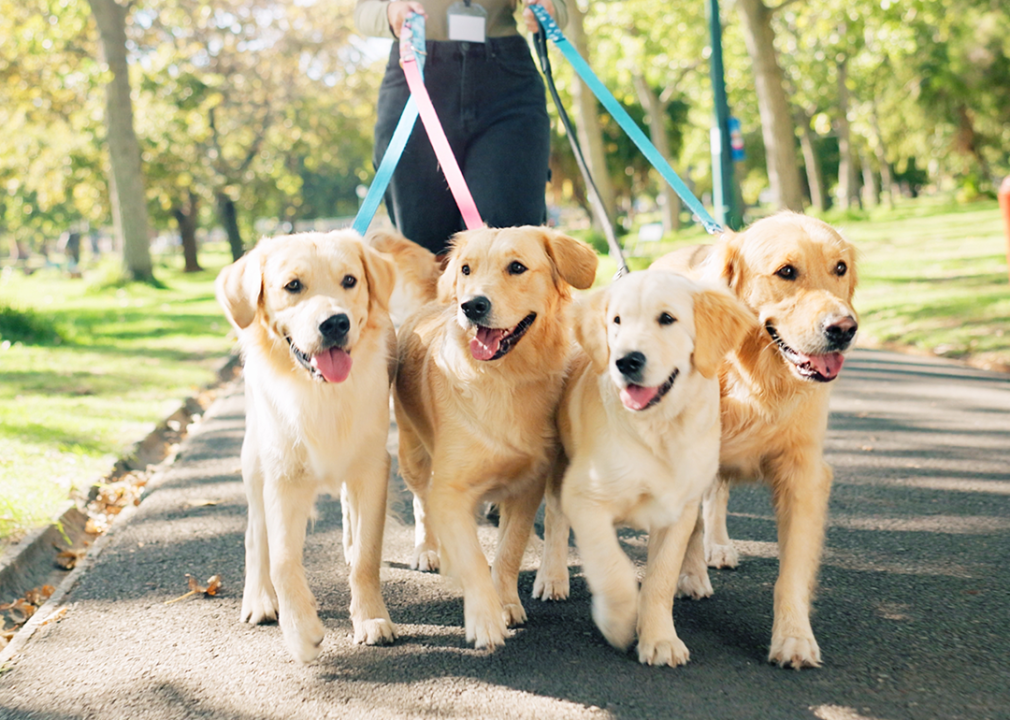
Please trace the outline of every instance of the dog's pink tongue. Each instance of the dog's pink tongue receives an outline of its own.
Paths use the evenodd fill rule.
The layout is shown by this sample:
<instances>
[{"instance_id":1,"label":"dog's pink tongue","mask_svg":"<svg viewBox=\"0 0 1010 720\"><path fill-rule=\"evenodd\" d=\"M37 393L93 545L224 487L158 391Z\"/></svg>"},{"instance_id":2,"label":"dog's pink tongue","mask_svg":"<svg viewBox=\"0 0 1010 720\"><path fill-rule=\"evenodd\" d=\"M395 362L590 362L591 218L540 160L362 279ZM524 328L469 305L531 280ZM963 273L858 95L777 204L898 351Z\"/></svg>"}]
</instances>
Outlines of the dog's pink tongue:
<instances>
[{"instance_id":1,"label":"dog's pink tongue","mask_svg":"<svg viewBox=\"0 0 1010 720\"><path fill-rule=\"evenodd\" d=\"M343 382L348 377L352 363L352 359L348 353L338 348L332 348L313 357L314 365L328 382L336 383Z\"/></svg>"},{"instance_id":2,"label":"dog's pink tongue","mask_svg":"<svg viewBox=\"0 0 1010 720\"><path fill-rule=\"evenodd\" d=\"M630 410L640 410L646 407L651 400L655 397L658 392L658 387L644 387L636 385L629 385L620 391L620 396L623 404Z\"/></svg>"},{"instance_id":3,"label":"dog's pink tongue","mask_svg":"<svg viewBox=\"0 0 1010 720\"><path fill-rule=\"evenodd\" d=\"M470 341L470 347L473 358L479 360L490 360L498 352L501 340L506 331L502 329L495 329L479 327L474 339Z\"/></svg>"},{"instance_id":4,"label":"dog's pink tongue","mask_svg":"<svg viewBox=\"0 0 1010 720\"><path fill-rule=\"evenodd\" d=\"M830 380L835 378L840 371L844 362L844 356L839 352L834 352L821 355L808 356L808 361L820 375Z\"/></svg>"}]
</instances>

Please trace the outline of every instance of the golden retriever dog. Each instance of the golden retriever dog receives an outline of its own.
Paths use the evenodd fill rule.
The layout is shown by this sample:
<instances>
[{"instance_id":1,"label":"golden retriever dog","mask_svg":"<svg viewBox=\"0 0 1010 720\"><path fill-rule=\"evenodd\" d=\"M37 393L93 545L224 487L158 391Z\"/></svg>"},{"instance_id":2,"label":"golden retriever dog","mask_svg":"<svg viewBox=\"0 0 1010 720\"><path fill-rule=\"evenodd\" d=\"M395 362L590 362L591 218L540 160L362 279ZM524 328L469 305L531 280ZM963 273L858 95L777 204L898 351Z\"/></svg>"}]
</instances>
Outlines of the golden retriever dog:
<instances>
[{"instance_id":1,"label":"golden retriever dog","mask_svg":"<svg viewBox=\"0 0 1010 720\"><path fill-rule=\"evenodd\" d=\"M699 544L695 557L684 560L689 539L696 526L701 498L716 477L719 461L720 426L718 370L723 358L756 323L748 309L722 289L704 289L681 275L653 270L629 274L575 306L575 334L585 352L576 359L559 408L558 423L567 465L559 489L556 475L548 492L549 517L544 561L538 574L538 587L567 588L568 520L574 530L585 576L593 597L593 618L607 641L625 651L638 635L638 658L643 664L679 666L687 662L690 653L673 628L672 607L683 562L687 578L707 585L707 572ZM649 532L646 572L639 592L635 566L621 549L614 526L627 525ZM694 594L711 594L710 586L682 586L680 590Z\"/></svg>"},{"instance_id":2,"label":"golden retriever dog","mask_svg":"<svg viewBox=\"0 0 1010 720\"><path fill-rule=\"evenodd\" d=\"M519 567L558 447L554 418L573 344L567 315L571 287L586 289L593 283L598 259L588 245L547 228L529 227L473 230L455 235L446 268L438 283L438 301L426 305L404 322L398 333L398 369L394 393L401 473L414 495L416 535L412 567L422 570L443 570L462 585L466 639L479 648L503 645L508 627L524 623L527 618L516 588ZM500 513L498 549L490 572L478 538L475 511L481 500L497 501Z\"/></svg>"},{"instance_id":3,"label":"golden retriever dog","mask_svg":"<svg viewBox=\"0 0 1010 720\"><path fill-rule=\"evenodd\" d=\"M757 315L759 323L720 367L722 430L719 481L704 500L705 552L710 565L734 567L738 557L726 530L727 483L761 478L771 486L778 527L780 570L774 593L774 616L769 661L794 668L820 666L821 653L809 620L821 555L833 472L823 458L831 381L837 377L857 329L857 317L851 303L856 284L855 249L837 231L821 221L793 213L783 213L761 220L742 233L726 233L715 245L680 250L658 259L652 267L678 270L705 280L721 281Z\"/></svg>"},{"instance_id":4,"label":"golden retriever dog","mask_svg":"<svg viewBox=\"0 0 1010 720\"><path fill-rule=\"evenodd\" d=\"M369 232L365 237L365 242L393 263L396 270L396 282L389 302L390 316L396 326L401 325L406 318L426 303L436 300L438 280L441 274L441 267L435 254L408 239L394 230L381 229Z\"/></svg>"},{"instance_id":5,"label":"golden retriever dog","mask_svg":"<svg viewBox=\"0 0 1010 720\"><path fill-rule=\"evenodd\" d=\"M237 331L244 358L247 427L240 460L249 509L246 537L246 573L241 619L254 624L278 618L287 648L303 664L316 659L324 633L301 563L306 529L318 492L341 492L344 556L350 568L351 615L355 642L376 644L392 642L397 634L381 595L379 577L390 459L386 450L395 336L386 307L394 282L394 271L389 262L349 231L264 238L250 253L221 271L216 286L218 300Z\"/></svg>"}]
</instances>

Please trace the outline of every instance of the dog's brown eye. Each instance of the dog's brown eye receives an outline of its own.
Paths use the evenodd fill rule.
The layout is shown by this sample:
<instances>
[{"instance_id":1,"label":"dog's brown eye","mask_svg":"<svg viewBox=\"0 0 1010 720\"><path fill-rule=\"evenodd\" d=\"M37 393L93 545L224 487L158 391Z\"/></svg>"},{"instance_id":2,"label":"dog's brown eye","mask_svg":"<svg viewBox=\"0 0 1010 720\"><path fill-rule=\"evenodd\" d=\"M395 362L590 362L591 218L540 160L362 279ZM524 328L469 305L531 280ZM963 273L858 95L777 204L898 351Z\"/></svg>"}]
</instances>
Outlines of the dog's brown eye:
<instances>
[{"instance_id":1,"label":"dog's brown eye","mask_svg":"<svg viewBox=\"0 0 1010 720\"><path fill-rule=\"evenodd\" d=\"M351 289L356 285L357 281L356 277L349 275L345 275L341 282L342 287L345 289Z\"/></svg>"},{"instance_id":2,"label":"dog's brown eye","mask_svg":"<svg viewBox=\"0 0 1010 720\"><path fill-rule=\"evenodd\" d=\"M613 323L619 325L621 324L621 321L620 316L615 316L613 319Z\"/></svg>"},{"instance_id":3,"label":"dog's brown eye","mask_svg":"<svg viewBox=\"0 0 1010 720\"><path fill-rule=\"evenodd\" d=\"M304 288L303 283L297 278L292 280L283 287L288 292L294 294L300 293Z\"/></svg>"},{"instance_id":4,"label":"dog's brown eye","mask_svg":"<svg viewBox=\"0 0 1010 720\"><path fill-rule=\"evenodd\" d=\"M523 273L527 270L526 266L517 261L514 261L509 265L508 270L509 274L514 275L519 275Z\"/></svg>"},{"instance_id":5,"label":"dog's brown eye","mask_svg":"<svg viewBox=\"0 0 1010 720\"><path fill-rule=\"evenodd\" d=\"M676 322L676 318L665 312L659 316L658 321L660 325L671 325Z\"/></svg>"},{"instance_id":6,"label":"dog's brown eye","mask_svg":"<svg viewBox=\"0 0 1010 720\"><path fill-rule=\"evenodd\" d=\"M791 281L796 279L798 273L795 267L791 265L785 265L774 274L783 279Z\"/></svg>"},{"instance_id":7,"label":"dog's brown eye","mask_svg":"<svg viewBox=\"0 0 1010 720\"><path fill-rule=\"evenodd\" d=\"M839 261L836 266L835 271L837 276L841 277L845 275L847 271L847 264L843 261Z\"/></svg>"},{"instance_id":8,"label":"dog's brown eye","mask_svg":"<svg viewBox=\"0 0 1010 720\"><path fill-rule=\"evenodd\" d=\"M468 276L470 273L470 267L468 264L464 264L461 268L461 273L464 275Z\"/></svg>"}]
</instances>

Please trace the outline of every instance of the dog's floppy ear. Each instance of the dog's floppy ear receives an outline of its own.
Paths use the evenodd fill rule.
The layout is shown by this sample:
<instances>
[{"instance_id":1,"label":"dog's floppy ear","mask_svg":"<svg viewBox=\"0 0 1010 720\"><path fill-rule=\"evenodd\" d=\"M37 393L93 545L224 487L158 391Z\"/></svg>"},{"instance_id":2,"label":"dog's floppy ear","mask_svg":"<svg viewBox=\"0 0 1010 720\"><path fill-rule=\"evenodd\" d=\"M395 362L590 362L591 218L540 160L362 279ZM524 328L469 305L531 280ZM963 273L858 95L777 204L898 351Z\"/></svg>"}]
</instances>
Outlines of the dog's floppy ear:
<instances>
[{"instance_id":1,"label":"dog's floppy ear","mask_svg":"<svg viewBox=\"0 0 1010 720\"><path fill-rule=\"evenodd\" d=\"M595 280L598 258L590 246L583 242L553 230L542 228L546 251L552 260L560 275L568 284L578 289L584 290L590 288Z\"/></svg>"},{"instance_id":2,"label":"dog's floppy ear","mask_svg":"<svg viewBox=\"0 0 1010 720\"><path fill-rule=\"evenodd\" d=\"M256 248L238 260L222 269L215 282L216 296L228 320L239 330L247 328L254 320L259 304L262 292L262 277L261 254Z\"/></svg>"},{"instance_id":3,"label":"dog's floppy ear","mask_svg":"<svg viewBox=\"0 0 1010 720\"><path fill-rule=\"evenodd\" d=\"M606 371L609 360L609 348L607 334L607 312L608 290L605 288L576 299L571 311L574 322L574 328L576 339L589 356L595 369L599 372Z\"/></svg>"},{"instance_id":4,"label":"dog's floppy ear","mask_svg":"<svg viewBox=\"0 0 1010 720\"><path fill-rule=\"evenodd\" d=\"M723 290L706 290L696 292L694 299L695 344L693 356L694 365L704 377L711 379L717 376L719 367L725 355L740 345L748 332L758 326L758 319L744 304Z\"/></svg>"},{"instance_id":5,"label":"dog's floppy ear","mask_svg":"<svg viewBox=\"0 0 1010 720\"><path fill-rule=\"evenodd\" d=\"M727 230L713 246L713 251L706 261L704 275L706 280L712 282L720 281L726 284L735 294L739 294L738 287L741 279L742 261L740 253L743 238L743 234Z\"/></svg>"},{"instance_id":6,"label":"dog's floppy ear","mask_svg":"<svg viewBox=\"0 0 1010 720\"><path fill-rule=\"evenodd\" d=\"M395 268L392 262L376 250L362 243L360 247L361 254L369 289L369 313L377 306L387 313L389 309L389 300L394 288L396 279Z\"/></svg>"},{"instance_id":7,"label":"dog's floppy ear","mask_svg":"<svg viewBox=\"0 0 1010 720\"><path fill-rule=\"evenodd\" d=\"M459 272L459 258L468 236L467 232L456 233L451 240L448 252L448 260L447 264L438 280L437 287L437 301L443 304L450 304L456 301L456 283Z\"/></svg>"}]
</instances>

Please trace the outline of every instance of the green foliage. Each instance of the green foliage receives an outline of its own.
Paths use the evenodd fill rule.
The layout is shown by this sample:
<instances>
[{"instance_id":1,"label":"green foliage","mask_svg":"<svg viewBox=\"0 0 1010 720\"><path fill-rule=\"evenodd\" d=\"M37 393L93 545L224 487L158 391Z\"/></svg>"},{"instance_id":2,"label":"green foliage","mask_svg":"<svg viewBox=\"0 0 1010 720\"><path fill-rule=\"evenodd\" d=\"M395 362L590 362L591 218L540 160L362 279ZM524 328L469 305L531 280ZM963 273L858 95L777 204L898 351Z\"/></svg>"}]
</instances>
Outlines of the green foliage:
<instances>
[{"instance_id":1,"label":"green foliage","mask_svg":"<svg viewBox=\"0 0 1010 720\"><path fill-rule=\"evenodd\" d=\"M22 343L28 345L49 345L60 344L63 339L55 321L51 316L41 314L29 309L21 309L8 305L0 304L0 343Z\"/></svg>"}]
</instances>

